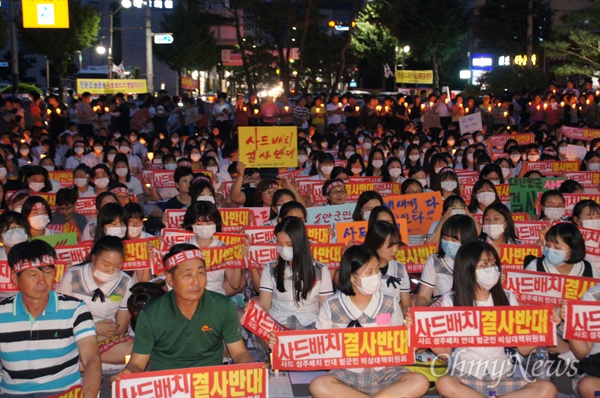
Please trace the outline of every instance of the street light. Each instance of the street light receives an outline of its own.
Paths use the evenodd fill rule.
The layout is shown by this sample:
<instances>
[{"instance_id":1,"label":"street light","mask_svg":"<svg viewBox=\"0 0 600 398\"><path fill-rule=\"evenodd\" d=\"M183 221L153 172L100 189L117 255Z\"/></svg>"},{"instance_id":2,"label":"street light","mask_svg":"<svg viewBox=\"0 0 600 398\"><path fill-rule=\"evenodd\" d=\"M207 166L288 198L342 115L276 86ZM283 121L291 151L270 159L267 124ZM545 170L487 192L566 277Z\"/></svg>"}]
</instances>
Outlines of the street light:
<instances>
[{"instance_id":1,"label":"street light","mask_svg":"<svg viewBox=\"0 0 600 398\"><path fill-rule=\"evenodd\" d=\"M113 55L112 51L113 47L113 33L114 35L113 23L114 15L116 15L121 9L125 8L125 9L129 8L133 5L130 0L122 0L120 5L115 9L113 10L111 5L109 5L110 9L109 10L109 35L108 58L108 69L109 79L112 79L113 75L112 73L113 59Z\"/></svg>"},{"instance_id":2,"label":"street light","mask_svg":"<svg viewBox=\"0 0 600 398\"><path fill-rule=\"evenodd\" d=\"M397 72L397 55L400 50L401 56L401 69L403 72L405 68L404 57L405 54L410 52L410 47L409 45L405 45L400 49L397 45L395 48L395 72ZM404 83L402 83L402 87L406 87Z\"/></svg>"}]
</instances>

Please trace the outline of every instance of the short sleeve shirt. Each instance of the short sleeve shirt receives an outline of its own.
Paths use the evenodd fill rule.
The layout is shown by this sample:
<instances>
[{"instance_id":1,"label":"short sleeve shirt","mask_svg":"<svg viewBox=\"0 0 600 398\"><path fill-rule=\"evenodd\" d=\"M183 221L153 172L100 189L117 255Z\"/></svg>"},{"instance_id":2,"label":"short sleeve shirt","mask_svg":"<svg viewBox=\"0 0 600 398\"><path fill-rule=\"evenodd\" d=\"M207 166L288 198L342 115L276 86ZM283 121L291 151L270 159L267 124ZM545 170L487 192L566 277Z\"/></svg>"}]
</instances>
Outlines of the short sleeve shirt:
<instances>
[{"instance_id":1,"label":"short sleeve shirt","mask_svg":"<svg viewBox=\"0 0 600 398\"><path fill-rule=\"evenodd\" d=\"M151 362L152 370L162 370L206 366L222 365L223 343L230 344L241 340L238 316L233 303L229 298L205 289L195 313L190 320L183 315L176 304L174 291L169 292L163 296L152 301L142 310L137 321L133 352L151 356Z\"/></svg>"}]
</instances>

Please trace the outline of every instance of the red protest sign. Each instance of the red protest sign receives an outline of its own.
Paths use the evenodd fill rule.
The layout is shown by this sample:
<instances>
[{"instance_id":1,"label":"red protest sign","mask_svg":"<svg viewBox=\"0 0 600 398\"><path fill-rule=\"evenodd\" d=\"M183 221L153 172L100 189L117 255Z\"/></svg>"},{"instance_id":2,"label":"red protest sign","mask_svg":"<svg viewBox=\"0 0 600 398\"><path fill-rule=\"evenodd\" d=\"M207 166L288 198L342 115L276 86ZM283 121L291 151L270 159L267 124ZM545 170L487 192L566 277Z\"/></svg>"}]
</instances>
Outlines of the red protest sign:
<instances>
[{"instance_id":1,"label":"red protest sign","mask_svg":"<svg viewBox=\"0 0 600 398\"><path fill-rule=\"evenodd\" d=\"M577 161L540 161L536 162L524 162L523 166L525 171L523 172L537 171L544 176L558 175L563 172L568 172L579 171L580 167L580 163Z\"/></svg>"},{"instance_id":2,"label":"red protest sign","mask_svg":"<svg viewBox=\"0 0 600 398\"><path fill-rule=\"evenodd\" d=\"M541 247L536 245L498 244L497 247L500 248L499 255L502 268L503 271L514 270L516 271L523 270L527 264L524 263L526 257L532 255L539 258L542 254Z\"/></svg>"},{"instance_id":3,"label":"red protest sign","mask_svg":"<svg viewBox=\"0 0 600 398\"><path fill-rule=\"evenodd\" d=\"M157 188L175 188L174 175L174 170L152 170L152 185Z\"/></svg>"},{"instance_id":4,"label":"red protest sign","mask_svg":"<svg viewBox=\"0 0 600 398\"><path fill-rule=\"evenodd\" d=\"M240 232L243 226L244 227L252 225L251 211L247 208L224 208L218 210L221 215L223 228L222 229L223 232Z\"/></svg>"},{"instance_id":5,"label":"red protest sign","mask_svg":"<svg viewBox=\"0 0 600 398\"><path fill-rule=\"evenodd\" d=\"M15 293L20 290L18 286L13 284L11 275L12 273L7 261L3 260L4 261L0 261L0 292L6 292ZM54 282L55 286L61 281L65 271L67 262L57 259L55 262L55 275Z\"/></svg>"},{"instance_id":6,"label":"red protest sign","mask_svg":"<svg viewBox=\"0 0 600 398\"><path fill-rule=\"evenodd\" d=\"M48 171L49 179L59 182L62 188L69 187L73 185L73 170L55 170L51 171Z\"/></svg>"},{"instance_id":7,"label":"red protest sign","mask_svg":"<svg viewBox=\"0 0 600 398\"><path fill-rule=\"evenodd\" d=\"M252 224L256 226L260 226L270 220L270 211L271 211L270 207L250 207L252 208L248 208L252 215L252 220L253 220Z\"/></svg>"},{"instance_id":8,"label":"red protest sign","mask_svg":"<svg viewBox=\"0 0 600 398\"><path fill-rule=\"evenodd\" d=\"M55 250L57 254L57 259L59 259L67 262L71 261L73 265L77 265L83 263L87 258L93 246L93 242L89 241L88 242L75 245L61 246L56 246Z\"/></svg>"},{"instance_id":9,"label":"red protest sign","mask_svg":"<svg viewBox=\"0 0 600 398\"><path fill-rule=\"evenodd\" d=\"M43 198L47 201L51 208L52 212L54 212L57 210L56 201L56 193L48 192L32 192L31 195L34 196L38 196Z\"/></svg>"},{"instance_id":10,"label":"red protest sign","mask_svg":"<svg viewBox=\"0 0 600 398\"><path fill-rule=\"evenodd\" d=\"M132 397L141 398L172 397L185 398L235 397L244 398L268 398L268 369L263 369L263 363L249 363L251 364L227 365L145 372L123 375L112 384L112 398L128 398Z\"/></svg>"},{"instance_id":11,"label":"red protest sign","mask_svg":"<svg viewBox=\"0 0 600 398\"><path fill-rule=\"evenodd\" d=\"M401 263L406 267L408 273L421 273L427 260L430 256L438 251L438 245L434 244L423 244L425 245L409 246L404 246L400 247L396 255L396 260Z\"/></svg>"},{"instance_id":12,"label":"red protest sign","mask_svg":"<svg viewBox=\"0 0 600 398\"><path fill-rule=\"evenodd\" d=\"M248 256L244 258L246 268L251 268L258 269L262 270L265 265L278 259L278 254L276 248L276 243L270 244L264 244L252 245L249 247L249 251Z\"/></svg>"},{"instance_id":13,"label":"red protest sign","mask_svg":"<svg viewBox=\"0 0 600 398\"><path fill-rule=\"evenodd\" d=\"M395 194L400 194L401 190L401 184L399 183L385 182L375 182L374 185L374 190L383 196Z\"/></svg>"},{"instance_id":14,"label":"red protest sign","mask_svg":"<svg viewBox=\"0 0 600 398\"><path fill-rule=\"evenodd\" d=\"M184 209L168 209L166 210L167 220L167 227L170 228L181 228L186 210Z\"/></svg>"},{"instance_id":15,"label":"red protest sign","mask_svg":"<svg viewBox=\"0 0 600 398\"><path fill-rule=\"evenodd\" d=\"M226 246L222 246L211 248L201 249L203 253L206 266L208 272L229 268L227 269L236 268L244 268L243 255L243 250L244 244L240 243L234 245Z\"/></svg>"},{"instance_id":16,"label":"red protest sign","mask_svg":"<svg viewBox=\"0 0 600 398\"><path fill-rule=\"evenodd\" d=\"M579 227L580 232L581 232L584 239L586 250L586 254L597 256L600 256L600 231L596 230Z\"/></svg>"},{"instance_id":17,"label":"red protest sign","mask_svg":"<svg viewBox=\"0 0 600 398\"><path fill-rule=\"evenodd\" d=\"M542 345L556 345L556 329L551 321L553 308L551 305L540 305L535 307L529 306L505 307L442 307L435 308L421 307L411 307L410 312L413 318L413 324L411 328L411 344L416 347L495 347Z\"/></svg>"},{"instance_id":18,"label":"red protest sign","mask_svg":"<svg viewBox=\"0 0 600 398\"><path fill-rule=\"evenodd\" d=\"M389 326L387 327L350 328L318 330L300 330L275 332L278 342L273 351L273 368L285 370L311 370L334 369L363 368L406 365L413 364L415 360L413 348L409 347L409 332L405 326Z\"/></svg>"},{"instance_id":19,"label":"red protest sign","mask_svg":"<svg viewBox=\"0 0 600 398\"><path fill-rule=\"evenodd\" d=\"M548 222L542 221L515 221L515 231L518 238L524 243L529 244L533 244L537 242L539 238L540 230L544 227L548 225Z\"/></svg>"},{"instance_id":20,"label":"red protest sign","mask_svg":"<svg viewBox=\"0 0 600 398\"><path fill-rule=\"evenodd\" d=\"M596 129L593 129L585 127L573 127L563 126L562 131L565 136L571 139L589 141L591 141L596 138L600 138L600 130Z\"/></svg>"},{"instance_id":21,"label":"red protest sign","mask_svg":"<svg viewBox=\"0 0 600 398\"><path fill-rule=\"evenodd\" d=\"M600 342L600 302L576 301L568 301L566 305L565 317L564 338L570 340L579 340L596 342Z\"/></svg>"},{"instance_id":22,"label":"red protest sign","mask_svg":"<svg viewBox=\"0 0 600 398\"><path fill-rule=\"evenodd\" d=\"M75 212L82 215L87 216L92 216L97 214L98 212L95 205L96 197L86 197L84 198L78 198L75 205Z\"/></svg>"},{"instance_id":23,"label":"red protest sign","mask_svg":"<svg viewBox=\"0 0 600 398\"><path fill-rule=\"evenodd\" d=\"M339 268L343 252L345 245L344 243L328 243L326 244L311 244L310 247L312 256L314 260L321 263L325 265L330 269L337 269Z\"/></svg>"},{"instance_id":24,"label":"red protest sign","mask_svg":"<svg viewBox=\"0 0 600 398\"><path fill-rule=\"evenodd\" d=\"M157 236L151 238L137 239L124 241L124 246L125 252L124 261L121 270L126 271L149 269L151 268L151 254L147 246L149 242L158 248L160 244L160 240Z\"/></svg>"},{"instance_id":25,"label":"red protest sign","mask_svg":"<svg viewBox=\"0 0 600 398\"><path fill-rule=\"evenodd\" d=\"M239 233L222 232L214 233L214 237L227 245L234 245L240 243L245 243L247 239L247 237L245 234Z\"/></svg>"},{"instance_id":26,"label":"red protest sign","mask_svg":"<svg viewBox=\"0 0 600 398\"><path fill-rule=\"evenodd\" d=\"M258 306L256 305L255 301L250 301L248 306L241 319L240 322L246 329L260 337L267 342L269 341L271 331L277 331L288 330L285 327L273 319L268 313Z\"/></svg>"},{"instance_id":27,"label":"red protest sign","mask_svg":"<svg viewBox=\"0 0 600 398\"><path fill-rule=\"evenodd\" d=\"M168 249L175 244L184 243L191 239L196 237L195 233L187 231L182 229L176 228L163 228L161 231L161 236L164 242L167 246Z\"/></svg>"},{"instance_id":28,"label":"red protest sign","mask_svg":"<svg viewBox=\"0 0 600 398\"><path fill-rule=\"evenodd\" d=\"M573 180L578 182L583 185L593 185L597 186L600 182L600 172L582 171L577 172L571 172L565 173L565 178Z\"/></svg>"},{"instance_id":29,"label":"red protest sign","mask_svg":"<svg viewBox=\"0 0 600 398\"><path fill-rule=\"evenodd\" d=\"M244 230L245 235L247 235L250 241L250 244L255 244L268 243L273 242L275 237L274 230L275 226L265 226L263 227L245 227Z\"/></svg>"},{"instance_id":30,"label":"red protest sign","mask_svg":"<svg viewBox=\"0 0 600 398\"><path fill-rule=\"evenodd\" d=\"M561 300L577 300L581 298L584 293L600 281L594 278L571 276L559 274L551 274L542 272L530 271L508 271L504 288L514 293L518 301L522 303L538 304L543 303L559 305Z\"/></svg>"}]
</instances>

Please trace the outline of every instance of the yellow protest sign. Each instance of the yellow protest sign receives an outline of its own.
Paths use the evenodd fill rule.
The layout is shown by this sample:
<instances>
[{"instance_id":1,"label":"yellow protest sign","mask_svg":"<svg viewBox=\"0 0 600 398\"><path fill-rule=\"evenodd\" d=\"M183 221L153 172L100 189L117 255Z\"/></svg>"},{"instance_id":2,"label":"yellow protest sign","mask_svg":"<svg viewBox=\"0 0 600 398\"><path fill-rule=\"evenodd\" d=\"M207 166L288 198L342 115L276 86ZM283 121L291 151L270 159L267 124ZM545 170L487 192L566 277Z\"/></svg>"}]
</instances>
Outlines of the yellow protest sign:
<instances>
[{"instance_id":1,"label":"yellow protest sign","mask_svg":"<svg viewBox=\"0 0 600 398\"><path fill-rule=\"evenodd\" d=\"M147 89L146 80L138 79L97 79L87 78L81 79L77 78L77 90L79 93L88 92L92 94L113 94L121 92L122 93L134 93L138 94L147 93Z\"/></svg>"},{"instance_id":2,"label":"yellow protest sign","mask_svg":"<svg viewBox=\"0 0 600 398\"><path fill-rule=\"evenodd\" d=\"M238 131L240 160L248 167L298 167L297 154L297 128L294 126L256 126L254 127L239 127Z\"/></svg>"},{"instance_id":3,"label":"yellow protest sign","mask_svg":"<svg viewBox=\"0 0 600 398\"><path fill-rule=\"evenodd\" d=\"M433 84L433 70L396 70L396 83L422 84Z\"/></svg>"}]
</instances>

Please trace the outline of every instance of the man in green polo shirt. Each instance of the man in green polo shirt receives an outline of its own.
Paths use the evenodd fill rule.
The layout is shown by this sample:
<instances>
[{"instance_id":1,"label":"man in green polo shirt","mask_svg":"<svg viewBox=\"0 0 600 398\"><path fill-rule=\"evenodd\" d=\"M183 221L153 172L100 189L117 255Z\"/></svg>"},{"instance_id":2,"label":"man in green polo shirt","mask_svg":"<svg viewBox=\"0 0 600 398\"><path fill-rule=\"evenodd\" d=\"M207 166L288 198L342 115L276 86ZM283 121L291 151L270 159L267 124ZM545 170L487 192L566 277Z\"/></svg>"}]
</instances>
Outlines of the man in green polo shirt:
<instances>
[{"instance_id":1,"label":"man in green polo shirt","mask_svg":"<svg viewBox=\"0 0 600 398\"><path fill-rule=\"evenodd\" d=\"M143 372L150 361L152 370L160 370L218 365L222 364L224 341L231 357L236 364L254 362L245 346L240 332L237 312L231 300L223 295L206 290L207 276L202 253L197 247L189 244L178 244L173 246L164 258L167 282L173 289L165 295L150 302L140 313L136 325L135 338L131 358L124 370L118 375L113 377L111 381L117 380L120 374Z\"/></svg>"}]
</instances>

